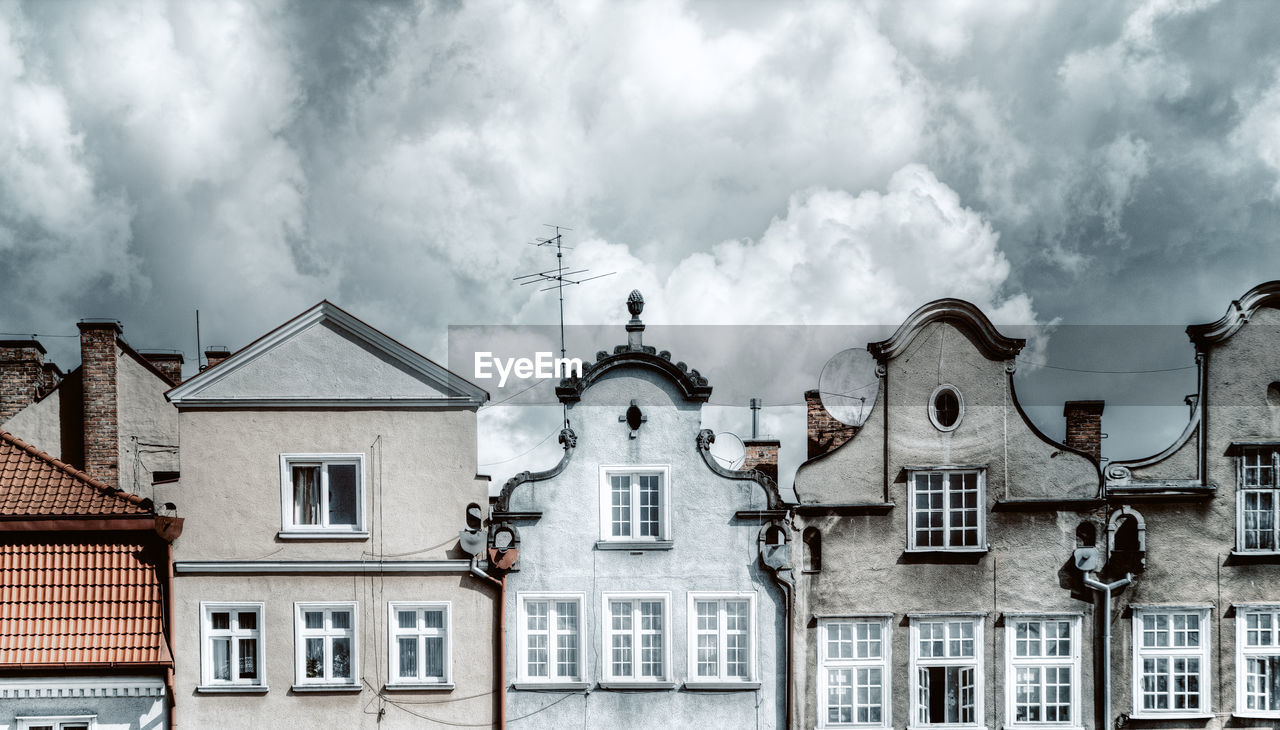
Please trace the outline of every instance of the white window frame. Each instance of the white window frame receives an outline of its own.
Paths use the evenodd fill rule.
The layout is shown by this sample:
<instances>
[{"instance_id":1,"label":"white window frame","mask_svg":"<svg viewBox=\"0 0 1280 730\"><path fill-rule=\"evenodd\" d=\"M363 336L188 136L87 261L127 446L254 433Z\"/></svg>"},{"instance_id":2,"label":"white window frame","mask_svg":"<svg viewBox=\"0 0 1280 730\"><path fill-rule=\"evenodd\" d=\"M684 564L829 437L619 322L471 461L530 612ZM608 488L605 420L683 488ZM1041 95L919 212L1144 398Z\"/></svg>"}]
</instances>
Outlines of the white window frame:
<instances>
[{"instance_id":1,"label":"white window frame","mask_svg":"<svg viewBox=\"0 0 1280 730\"><path fill-rule=\"evenodd\" d=\"M1280 710L1249 709L1247 700L1248 688L1247 659L1255 657L1280 656L1280 604L1235 604L1236 641L1235 663L1236 673L1236 703L1234 715L1240 717L1273 719L1280 718ZM1251 614L1269 614L1271 618L1271 645L1264 648L1247 646L1247 617Z\"/></svg>"},{"instance_id":2,"label":"white window frame","mask_svg":"<svg viewBox=\"0 0 1280 730\"><path fill-rule=\"evenodd\" d=\"M1080 730L1083 726L1081 697L1082 651L1081 613L1055 614L1029 614L1005 613L1005 709L1006 727L1027 730ZM1070 682L1069 721L1034 721L1018 722L1016 713L1017 687L1017 668L1061 668L1065 667L1070 669ZM1066 622L1070 624L1071 653L1066 657L1057 656L1017 657L1017 626L1019 622L1037 622L1041 624L1041 643L1045 640L1043 628L1045 622Z\"/></svg>"},{"instance_id":3,"label":"white window frame","mask_svg":"<svg viewBox=\"0 0 1280 730\"><path fill-rule=\"evenodd\" d=\"M446 601L394 601L388 603L388 675L387 687L392 688L435 688L444 689L453 687L452 663L453 655L453 631L451 602ZM427 610L443 612L443 626L437 629L418 626L413 629L403 629L399 627L398 611L414 611L416 616ZM431 637L442 637L442 663L443 673L441 677L426 677L424 673L426 658L422 640ZM399 677L400 661L400 651L399 642L401 638L417 638L417 675L412 678Z\"/></svg>"},{"instance_id":4,"label":"white window frame","mask_svg":"<svg viewBox=\"0 0 1280 730\"><path fill-rule=\"evenodd\" d=\"M539 687L564 688L583 688L587 687L589 647L586 640L588 635L585 629L585 614L586 602L584 593L537 593L517 593L518 629L518 639L516 659L519 668L517 688L528 688L535 689ZM560 631L558 627L558 615L556 603L571 602L577 605L578 622L577 626L578 676L560 676L556 655L559 635L570 633ZM548 602L547 657L547 676L530 676L529 671L528 652L529 648L528 607L529 602L544 602Z\"/></svg>"},{"instance_id":5,"label":"white window frame","mask_svg":"<svg viewBox=\"0 0 1280 730\"><path fill-rule=\"evenodd\" d=\"M261 602L213 602L201 601L200 606L200 628L201 682L198 688L200 692L264 692L268 689L265 677L265 604ZM241 613L253 611L257 616L257 629L249 632L235 628L222 635L231 638L231 661L234 675L238 657L238 638L257 638L257 655L255 659L259 677L251 680L234 677L229 680L214 679L212 641L212 613L223 611Z\"/></svg>"},{"instance_id":6,"label":"white window frame","mask_svg":"<svg viewBox=\"0 0 1280 730\"><path fill-rule=\"evenodd\" d=\"M961 425L965 412L963 396L957 387L949 383L945 383L936 387L929 397L928 406L928 415L932 425L941 432L953 432ZM942 425L938 417L936 403L938 397L944 392L951 392L957 401L957 413L955 421L949 426Z\"/></svg>"},{"instance_id":7,"label":"white window frame","mask_svg":"<svg viewBox=\"0 0 1280 730\"><path fill-rule=\"evenodd\" d=\"M599 495L600 541L607 543L625 543L630 544L663 543L671 540L671 498L670 467L666 465L612 465L599 467ZM660 498L658 536L639 536L640 515L639 492L633 479L630 491L629 514L630 536L613 536L612 531L612 508L611 475L655 475L660 477L659 497Z\"/></svg>"},{"instance_id":8,"label":"white window frame","mask_svg":"<svg viewBox=\"0 0 1280 730\"><path fill-rule=\"evenodd\" d=\"M601 686L649 687L662 688L673 686L671 614L672 604L670 592L606 592L601 595L600 627L601 631ZM647 677L642 675L642 630L639 602L660 601L663 607L661 635L662 647L663 677ZM612 649L612 638L615 633L631 635L631 660L632 674L623 676L613 674ZM610 604L614 601L633 601L631 630L615 632L612 627L612 613Z\"/></svg>"},{"instance_id":9,"label":"white window frame","mask_svg":"<svg viewBox=\"0 0 1280 730\"><path fill-rule=\"evenodd\" d=\"M1211 656L1212 637L1211 606L1132 606L1132 636L1131 717L1142 719L1194 719L1212 717L1212 671ZM1170 662L1170 675L1173 669L1172 662L1179 658L1194 658L1200 661L1199 684L1199 707L1195 709L1143 709L1143 659L1148 658L1167 658ZM1162 648L1144 648L1143 643L1143 617L1161 615L1169 616L1170 647ZM1193 648L1172 646L1175 630L1173 619L1174 615L1197 615L1199 619L1200 646Z\"/></svg>"},{"instance_id":10,"label":"white window frame","mask_svg":"<svg viewBox=\"0 0 1280 730\"><path fill-rule=\"evenodd\" d=\"M984 552L988 549L987 545L986 524L987 519L985 467L938 467L936 468L910 468L907 473L908 487L907 534L907 552ZM916 509L916 476L930 474L943 474L943 502L942 509L944 546L917 546ZM950 546L951 536L950 475L977 474L977 546Z\"/></svg>"},{"instance_id":11,"label":"white window frame","mask_svg":"<svg viewBox=\"0 0 1280 730\"><path fill-rule=\"evenodd\" d=\"M38 728L51 727L55 730L62 730L67 726L85 725L89 730L94 730L98 727L97 720L97 715L58 715L56 716L18 716L14 718L17 724L15 730L31 730Z\"/></svg>"},{"instance_id":12,"label":"white window frame","mask_svg":"<svg viewBox=\"0 0 1280 730\"><path fill-rule=\"evenodd\" d=\"M359 606L358 602L295 602L294 607L295 674L294 691L304 690L343 688L359 688L361 679L359 660L360 656ZM349 636L351 640L351 679L306 678L306 638L340 638ZM330 613L336 610L348 610L351 615L351 627L340 631L328 627ZM305 628L304 611L324 611L326 627L319 630ZM324 673L330 674L332 658L330 649L331 641L325 641Z\"/></svg>"},{"instance_id":13,"label":"white window frame","mask_svg":"<svg viewBox=\"0 0 1280 730\"><path fill-rule=\"evenodd\" d=\"M365 521L365 501L367 478L364 453L285 453L280 455L281 525L280 538L287 538L363 539L368 537ZM294 500L291 468L295 465L320 465L321 483L321 502L320 511L323 520L328 520L328 471L325 467L330 464L354 464L356 468L356 520L354 525L298 524L294 522Z\"/></svg>"},{"instance_id":14,"label":"white window frame","mask_svg":"<svg viewBox=\"0 0 1280 730\"><path fill-rule=\"evenodd\" d=\"M1237 477L1236 518L1237 552L1255 554L1280 554L1280 445L1270 446L1245 447L1236 458ZM1245 529L1246 495L1251 494L1271 494L1272 506L1271 510L1272 528L1271 533L1272 548L1246 548ZM1249 486L1245 485L1247 472L1260 467L1252 467L1246 465L1246 459L1254 453L1261 453L1269 457L1269 463L1260 468L1270 468L1270 482Z\"/></svg>"},{"instance_id":15,"label":"white window frame","mask_svg":"<svg viewBox=\"0 0 1280 730\"><path fill-rule=\"evenodd\" d=\"M820 618L817 624L817 728L892 728L892 614L856 614L845 617ZM829 721L828 712L829 670L850 669L853 674L854 708L854 721L846 723ZM881 672L881 722L857 722L857 670L879 668ZM858 624L879 625L881 634L881 656L877 658L856 658ZM828 627L850 624L850 639L852 643L851 658L831 658L828 654Z\"/></svg>"},{"instance_id":16,"label":"white window frame","mask_svg":"<svg viewBox=\"0 0 1280 730\"><path fill-rule=\"evenodd\" d=\"M944 614L909 614L910 636L909 654L910 658L909 672L910 710L908 730L969 730L985 728L985 639L984 641L986 613L948 613ZM919 670L925 666L939 666L974 667L974 723L921 723L919 719L921 707L919 701L921 689L919 679ZM973 626L974 657L921 657L919 650L920 623L947 623L944 650L950 653L951 622L970 622Z\"/></svg>"},{"instance_id":17,"label":"white window frame","mask_svg":"<svg viewBox=\"0 0 1280 730\"><path fill-rule=\"evenodd\" d=\"M687 596L686 618L687 622L687 674L686 685L707 688L713 687L730 688L758 687L757 650L756 595L750 592L690 592ZM724 604L733 601L743 601L747 603L747 628L745 634L747 639L746 677L727 676L727 626ZM718 671L715 676L698 676L698 638L703 632L698 629L697 602L713 602L717 604L716 642Z\"/></svg>"}]
</instances>

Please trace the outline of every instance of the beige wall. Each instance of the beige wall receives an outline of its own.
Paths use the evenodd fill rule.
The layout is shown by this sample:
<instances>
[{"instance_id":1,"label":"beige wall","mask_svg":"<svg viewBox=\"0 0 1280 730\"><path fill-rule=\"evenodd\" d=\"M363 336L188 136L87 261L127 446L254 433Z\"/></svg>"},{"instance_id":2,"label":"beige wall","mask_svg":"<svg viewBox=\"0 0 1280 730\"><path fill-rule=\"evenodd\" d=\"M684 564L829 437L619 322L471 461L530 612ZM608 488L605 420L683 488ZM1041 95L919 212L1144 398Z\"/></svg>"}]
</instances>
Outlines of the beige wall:
<instances>
[{"instance_id":1,"label":"beige wall","mask_svg":"<svg viewBox=\"0 0 1280 730\"><path fill-rule=\"evenodd\" d=\"M178 410L165 399L164 394L171 386L128 354L120 353L117 358L117 394L119 453L119 487L131 493L150 496L153 471L178 471Z\"/></svg>"}]
</instances>

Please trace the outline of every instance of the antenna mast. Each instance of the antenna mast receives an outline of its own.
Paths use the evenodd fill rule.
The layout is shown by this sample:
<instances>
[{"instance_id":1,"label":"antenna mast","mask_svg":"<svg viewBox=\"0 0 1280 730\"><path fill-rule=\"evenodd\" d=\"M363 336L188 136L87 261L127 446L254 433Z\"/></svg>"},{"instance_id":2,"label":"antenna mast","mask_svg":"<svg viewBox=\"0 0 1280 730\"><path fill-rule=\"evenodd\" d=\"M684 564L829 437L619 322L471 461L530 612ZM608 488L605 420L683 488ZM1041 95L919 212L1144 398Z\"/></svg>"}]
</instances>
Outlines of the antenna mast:
<instances>
[{"instance_id":1,"label":"antenna mast","mask_svg":"<svg viewBox=\"0 0 1280 730\"><path fill-rule=\"evenodd\" d=\"M574 285L609 276L617 272L612 272L580 278L573 278L589 273L589 269L567 270L562 252L573 248L563 245L563 231L573 231L568 228L552 224L543 225L554 230L554 235L547 238L539 238L528 244L539 247L555 247L556 263L555 268L514 277L513 281L520 281L521 286L532 284L549 284L538 291L557 290L559 303L560 350L562 359L566 358L566 347L564 323L564 289L566 285ZM568 427L567 407L562 405L564 425Z\"/></svg>"}]
</instances>

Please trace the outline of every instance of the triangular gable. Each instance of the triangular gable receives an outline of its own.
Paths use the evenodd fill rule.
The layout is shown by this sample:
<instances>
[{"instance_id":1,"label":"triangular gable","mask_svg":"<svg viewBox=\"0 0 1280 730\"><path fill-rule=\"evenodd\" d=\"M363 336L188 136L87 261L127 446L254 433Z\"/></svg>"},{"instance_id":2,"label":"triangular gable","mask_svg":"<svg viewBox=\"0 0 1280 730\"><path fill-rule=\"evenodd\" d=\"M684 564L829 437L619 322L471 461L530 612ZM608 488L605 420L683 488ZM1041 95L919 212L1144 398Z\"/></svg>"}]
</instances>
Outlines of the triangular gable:
<instances>
[{"instance_id":1,"label":"triangular gable","mask_svg":"<svg viewBox=\"0 0 1280 730\"><path fill-rule=\"evenodd\" d=\"M403 345L325 300L166 394L170 401L179 407L350 406L412 407L479 406L489 398L484 390Z\"/></svg>"},{"instance_id":2,"label":"triangular gable","mask_svg":"<svg viewBox=\"0 0 1280 730\"><path fill-rule=\"evenodd\" d=\"M128 515L151 515L150 502L137 496L123 492L93 478L89 475L42 452L7 432L0 431L0 517L80 517Z\"/></svg>"}]
</instances>

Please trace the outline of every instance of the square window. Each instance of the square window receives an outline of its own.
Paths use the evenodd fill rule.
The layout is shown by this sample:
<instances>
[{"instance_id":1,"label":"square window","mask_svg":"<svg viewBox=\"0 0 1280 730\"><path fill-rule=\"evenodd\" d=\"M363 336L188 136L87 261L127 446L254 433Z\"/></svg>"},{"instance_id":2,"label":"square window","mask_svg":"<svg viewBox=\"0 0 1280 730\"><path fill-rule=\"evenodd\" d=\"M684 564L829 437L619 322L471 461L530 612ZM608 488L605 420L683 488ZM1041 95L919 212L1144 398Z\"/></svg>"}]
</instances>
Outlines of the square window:
<instances>
[{"instance_id":1,"label":"square window","mask_svg":"<svg viewBox=\"0 0 1280 730\"><path fill-rule=\"evenodd\" d=\"M295 681L297 685L355 685L358 677L358 648L356 627L358 603L296 603L295 634Z\"/></svg>"},{"instance_id":2,"label":"square window","mask_svg":"<svg viewBox=\"0 0 1280 730\"><path fill-rule=\"evenodd\" d=\"M1243 717L1280 718L1280 606L1236 606L1236 715Z\"/></svg>"},{"instance_id":3,"label":"square window","mask_svg":"<svg viewBox=\"0 0 1280 730\"><path fill-rule=\"evenodd\" d=\"M282 534L364 534L363 496L364 454L283 454L281 458Z\"/></svg>"},{"instance_id":4,"label":"square window","mask_svg":"<svg viewBox=\"0 0 1280 730\"><path fill-rule=\"evenodd\" d=\"M687 616L689 621L688 644L689 657L688 678L689 683L747 683L755 680L754 595L749 593L690 593Z\"/></svg>"},{"instance_id":5,"label":"square window","mask_svg":"<svg viewBox=\"0 0 1280 730\"><path fill-rule=\"evenodd\" d=\"M1133 621L1134 641L1133 716L1150 718L1171 717L1198 717L1210 714L1209 693L1209 608L1134 607Z\"/></svg>"},{"instance_id":6,"label":"square window","mask_svg":"<svg viewBox=\"0 0 1280 730\"><path fill-rule=\"evenodd\" d=\"M1237 526L1237 549L1242 552L1280 552L1280 483L1276 480L1280 471L1280 448L1246 448L1238 456Z\"/></svg>"},{"instance_id":7,"label":"square window","mask_svg":"<svg viewBox=\"0 0 1280 730\"><path fill-rule=\"evenodd\" d=\"M669 595L664 593L628 594L607 594L603 595L603 674L606 682L625 683L664 683L670 681L668 632Z\"/></svg>"},{"instance_id":8,"label":"square window","mask_svg":"<svg viewBox=\"0 0 1280 730\"><path fill-rule=\"evenodd\" d=\"M261 630L263 603L217 603L201 602L201 688L255 688L265 686L262 664L262 651L263 643Z\"/></svg>"},{"instance_id":9,"label":"square window","mask_svg":"<svg viewBox=\"0 0 1280 730\"><path fill-rule=\"evenodd\" d=\"M451 625L450 604L446 602L418 603L391 602L389 606L389 636L388 641L389 685L449 684L452 680L451 669Z\"/></svg>"},{"instance_id":10,"label":"square window","mask_svg":"<svg viewBox=\"0 0 1280 730\"><path fill-rule=\"evenodd\" d=\"M890 658L891 636L889 617L851 617L820 620L818 624L818 728L855 727L886 728L891 727Z\"/></svg>"},{"instance_id":11,"label":"square window","mask_svg":"<svg viewBox=\"0 0 1280 730\"><path fill-rule=\"evenodd\" d=\"M584 681L581 628L583 599L582 594L521 594L518 599L519 613L520 681L524 683L579 683Z\"/></svg>"},{"instance_id":12,"label":"square window","mask_svg":"<svg viewBox=\"0 0 1280 730\"><path fill-rule=\"evenodd\" d=\"M915 551L940 550L981 550L985 548L985 474L983 470L940 470L936 471L913 471L909 473L908 549Z\"/></svg>"},{"instance_id":13,"label":"square window","mask_svg":"<svg viewBox=\"0 0 1280 730\"><path fill-rule=\"evenodd\" d=\"M601 541L654 542L669 540L669 468L664 466L646 466L642 467L601 467L600 473Z\"/></svg>"},{"instance_id":14,"label":"square window","mask_svg":"<svg viewBox=\"0 0 1280 730\"><path fill-rule=\"evenodd\" d=\"M1009 727L1059 725L1066 727L1080 727L1082 723L1078 701L1081 659L1079 636L1080 618L1075 616L1006 616L1006 709Z\"/></svg>"},{"instance_id":15,"label":"square window","mask_svg":"<svg viewBox=\"0 0 1280 730\"><path fill-rule=\"evenodd\" d=\"M982 639L984 619L962 616L911 617L911 646L912 714L918 726L935 725L980 727L983 715L983 694Z\"/></svg>"}]
</instances>

